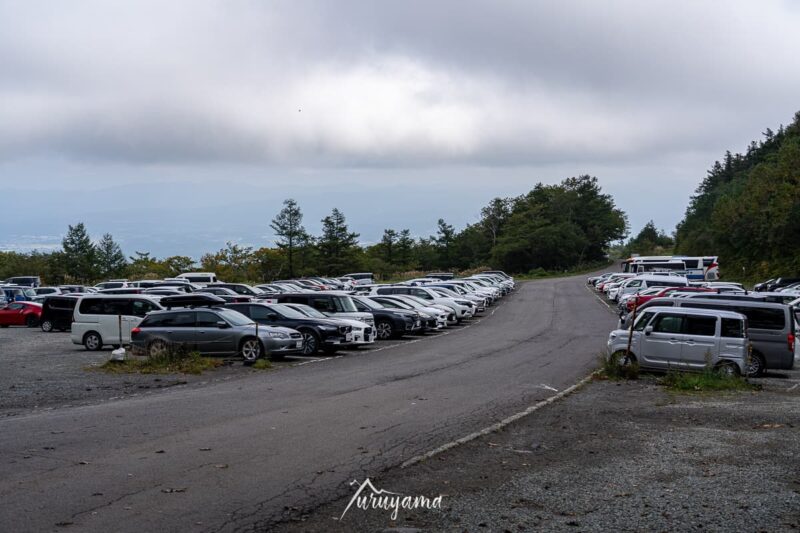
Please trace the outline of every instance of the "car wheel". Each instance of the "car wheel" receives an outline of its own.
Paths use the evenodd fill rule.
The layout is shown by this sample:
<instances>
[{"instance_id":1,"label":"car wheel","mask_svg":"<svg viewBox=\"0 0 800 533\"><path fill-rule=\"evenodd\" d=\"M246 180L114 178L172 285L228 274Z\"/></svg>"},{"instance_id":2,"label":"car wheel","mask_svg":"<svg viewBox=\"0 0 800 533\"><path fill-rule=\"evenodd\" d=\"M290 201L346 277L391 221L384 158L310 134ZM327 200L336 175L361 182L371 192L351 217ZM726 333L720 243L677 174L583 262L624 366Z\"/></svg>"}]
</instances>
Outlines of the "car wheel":
<instances>
[{"instance_id":1,"label":"car wheel","mask_svg":"<svg viewBox=\"0 0 800 533\"><path fill-rule=\"evenodd\" d=\"M48 320L45 320L41 322L40 327L43 332L47 332L48 333L53 331L54 327L52 321Z\"/></svg>"},{"instance_id":2,"label":"car wheel","mask_svg":"<svg viewBox=\"0 0 800 533\"><path fill-rule=\"evenodd\" d=\"M729 361L724 361L717 364L716 371L725 376L730 377L734 377L739 375L739 367L735 364Z\"/></svg>"},{"instance_id":3,"label":"car wheel","mask_svg":"<svg viewBox=\"0 0 800 533\"><path fill-rule=\"evenodd\" d=\"M39 325L39 321L37 317L34 315L28 315L26 318L25 323L27 327L32 328L36 327Z\"/></svg>"},{"instance_id":4,"label":"car wheel","mask_svg":"<svg viewBox=\"0 0 800 533\"><path fill-rule=\"evenodd\" d=\"M377 336L379 340L388 340L394 336L394 328L391 322L387 321L377 321L376 328Z\"/></svg>"},{"instance_id":5,"label":"car wheel","mask_svg":"<svg viewBox=\"0 0 800 533\"><path fill-rule=\"evenodd\" d=\"M156 339L151 342L148 346L147 351L148 356L151 357L156 358L164 356L167 352L167 346L166 342L160 339Z\"/></svg>"},{"instance_id":6,"label":"car wheel","mask_svg":"<svg viewBox=\"0 0 800 533\"><path fill-rule=\"evenodd\" d=\"M751 354L747 367L747 375L753 377L757 377L763 375L766 368L764 359L762 355L755 352Z\"/></svg>"},{"instance_id":7,"label":"car wheel","mask_svg":"<svg viewBox=\"0 0 800 533\"><path fill-rule=\"evenodd\" d=\"M255 338L248 338L243 341L240 350L240 352L246 364L250 365L255 363L262 353L261 344L259 340Z\"/></svg>"},{"instance_id":8,"label":"car wheel","mask_svg":"<svg viewBox=\"0 0 800 533\"><path fill-rule=\"evenodd\" d=\"M630 354L625 350L618 350L611 355L611 361L618 366L622 367L626 367L631 366L636 363L636 358L634 354L630 353Z\"/></svg>"},{"instance_id":9,"label":"car wheel","mask_svg":"<svg viewBox=\"0 0 800 533\"><path fill-rule=\"evenodd\" d=\"M307 356L311 356L317 353L319 348L319 339L317 335L312 331L305 330L307 331L301 331L302 337L302 353Z\"/></svg>"},{"instance_id":10,"label":"car wheel","mask_svg":"<svg viewBox=\"0 0 800 533\"><path fill-rule=\"evenodd\" d=\"M102 339L98 333L92 331L85 334L83 340L83 344L86 350L93 351L97 351L101 349L103 345Z\"/></svg>"}]
</instances>

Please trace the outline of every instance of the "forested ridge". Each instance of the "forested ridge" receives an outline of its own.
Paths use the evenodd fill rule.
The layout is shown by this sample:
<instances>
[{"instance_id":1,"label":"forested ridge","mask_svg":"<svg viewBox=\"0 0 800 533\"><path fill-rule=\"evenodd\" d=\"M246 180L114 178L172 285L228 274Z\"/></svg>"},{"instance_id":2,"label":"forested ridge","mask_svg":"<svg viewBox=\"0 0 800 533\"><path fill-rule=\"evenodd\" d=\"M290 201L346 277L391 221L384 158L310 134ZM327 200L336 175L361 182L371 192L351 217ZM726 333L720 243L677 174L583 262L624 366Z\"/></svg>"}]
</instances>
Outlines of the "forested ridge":
<instances>
[{"instance_id":1,"label":"forested ridge","mask_svg":"<svg viewBox=\"0 0 800 533\"><path fill-rule=\"evenodd\" d=\"M745 153L726 153L722 161L715 162L691 199L683 220L677 227L675 235L675 249L677 253L689 255L719 255L722 267L729 275L753 279L800 274L800 111L791 124L774 132L768 128L763 134L763 140L752 142Z\"/></svg>"},{"instance_id":2,"label":"forested ridge","mask_svg":"<svg viewBox=\"0 0 800 533\"><path fill-rule=\"evenodd\" d=\"M198 259L179 255L158 259L146 251L135 251L127 256L109 233L95 242L82 222L69 226L60 250L46 253L0 252L0 279L16 275L41 275L46 283L85 282L118 277L135 279L173 276L191 269L216 272L220 278L230 281L270 281L274 279L307 275L339 275L355 271L371 271L386 279L409 271L458 270L489 266L513 273L524 273L570 269L604 260L611 242L621 239L628 233L626 215L616 207L611 196L603 193L596 177L586 175L566 179L555 185L538 184L528 193L517 197L492 199L481 211L479 221L458 230L440 217L435 236L413 236L408 228L385 228L379 243L361 244L359 234L350 230L344 214L336 207L322 221L322 234L312 235L305 229L301 207L292 199L287 199L274 219L261 222L266 227L270 227L276 237L274 246L254 247L231 242L216 252L207 253Z\"/></svg>"}]
</instances>

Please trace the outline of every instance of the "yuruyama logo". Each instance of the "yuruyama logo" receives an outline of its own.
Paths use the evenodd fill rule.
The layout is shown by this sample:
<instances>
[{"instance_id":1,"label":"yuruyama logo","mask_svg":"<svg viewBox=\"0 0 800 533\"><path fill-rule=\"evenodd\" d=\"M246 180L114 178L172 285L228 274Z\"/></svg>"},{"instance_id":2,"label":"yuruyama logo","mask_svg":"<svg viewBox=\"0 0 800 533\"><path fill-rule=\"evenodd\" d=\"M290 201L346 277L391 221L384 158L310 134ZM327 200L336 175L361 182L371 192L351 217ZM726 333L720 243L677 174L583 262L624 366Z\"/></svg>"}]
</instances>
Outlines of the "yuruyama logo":
<instances>
[{"instance_id":1,"label":"yuruyama logo","mask_svg":"<svg viewBox=\"0 0 800 533\"><path fill-rule=\"evenodd\" d=\"M391 519L396 520L401 509L411 510L416 509L441 509L443 495L432 498L424 496L408 496L376 488L367 477L361 484L356 480L351 481L350 486L358 485L358 488L345 509L339 519L342 520L347 512L354 506L362 510L379 509L391 512Z\"/></svg>"}]
</instances>

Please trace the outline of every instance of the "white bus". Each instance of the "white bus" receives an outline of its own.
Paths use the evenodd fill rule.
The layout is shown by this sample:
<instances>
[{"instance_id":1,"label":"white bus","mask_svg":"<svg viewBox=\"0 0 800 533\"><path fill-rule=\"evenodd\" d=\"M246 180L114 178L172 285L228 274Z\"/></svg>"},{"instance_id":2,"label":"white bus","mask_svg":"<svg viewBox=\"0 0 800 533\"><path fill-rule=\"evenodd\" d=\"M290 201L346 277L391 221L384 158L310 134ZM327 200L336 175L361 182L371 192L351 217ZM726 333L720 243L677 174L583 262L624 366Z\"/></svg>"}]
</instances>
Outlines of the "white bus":
<instances>
[{"instance_id":1,"label":"white bus","mask_svg":"<svg viewBox=\"0 0 800 533\"><path fill-rule=\"evenodd\" d=\"M685 276L692 281L714 281L720 278L718 256L636 256L622 261L622 273L674 273Z\"/></svg>"}]
</instances>

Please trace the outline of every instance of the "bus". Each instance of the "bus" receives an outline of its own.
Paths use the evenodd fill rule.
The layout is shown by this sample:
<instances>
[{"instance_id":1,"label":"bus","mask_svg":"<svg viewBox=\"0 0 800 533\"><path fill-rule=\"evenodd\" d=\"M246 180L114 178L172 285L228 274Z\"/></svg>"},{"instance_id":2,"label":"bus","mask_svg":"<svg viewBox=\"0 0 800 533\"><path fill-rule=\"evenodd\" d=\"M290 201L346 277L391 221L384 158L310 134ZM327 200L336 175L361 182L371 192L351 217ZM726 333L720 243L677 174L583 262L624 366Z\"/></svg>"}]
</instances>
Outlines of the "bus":
<instances>
[{"instance_id":1,"label":"bus","mask_svg":"<svg viewBox=\"0 0 800 533\"><path fill-rule=\"evenodd\" d=\"M715 281L720 279L718 256L634 256L622 261L622 273L673 273L685 276L692 281Z\"/></svg>"}]
</instances>

